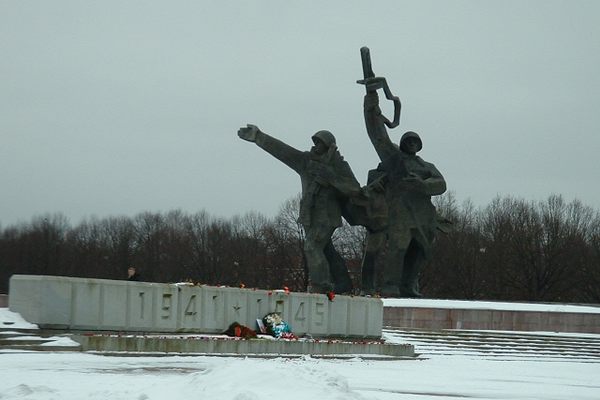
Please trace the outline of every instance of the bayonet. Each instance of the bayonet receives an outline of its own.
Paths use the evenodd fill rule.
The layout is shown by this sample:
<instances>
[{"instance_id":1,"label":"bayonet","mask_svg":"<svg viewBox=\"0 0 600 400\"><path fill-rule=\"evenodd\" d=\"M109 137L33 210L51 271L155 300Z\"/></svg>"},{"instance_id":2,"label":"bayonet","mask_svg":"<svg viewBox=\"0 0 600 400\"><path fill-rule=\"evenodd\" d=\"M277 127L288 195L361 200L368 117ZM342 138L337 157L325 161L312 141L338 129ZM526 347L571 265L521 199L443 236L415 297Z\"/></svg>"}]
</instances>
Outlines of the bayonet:
<instances>
[{"instance_id":1,"label":"bayonet","mask_svg":"<svg viewBox=\"0 0 600 400\"><path fill-rule=\"evenodd\" d=\"M372 65L370 55L370 51L368 47L362 47L360 50L361 54L361 58L363 70L363 74L364 80L362 81L363 83L367 80L371 78L375 78L375 75L372 69ZM359 83L361 82L360 80Z\"/></svg>"},{"instance_id":2,"label":"bayonet","mask_svg":"<svg viewBox=\"0 0 600 400\"><path fill-rule=\"evenodd\" d=\"M367 93L382 88L387 99L393 101L394 105L394 116L393 121L391 121L381 114L381 116L385 125L391 129L399 125L401 105L399 98L393 95L390 90L386 80L384 77L376 77L373 71L371 62L370 51L368 47L364 47L360 48L363 72L363 79L356 82L365 85Z\"/></svg>"}]
</instances>

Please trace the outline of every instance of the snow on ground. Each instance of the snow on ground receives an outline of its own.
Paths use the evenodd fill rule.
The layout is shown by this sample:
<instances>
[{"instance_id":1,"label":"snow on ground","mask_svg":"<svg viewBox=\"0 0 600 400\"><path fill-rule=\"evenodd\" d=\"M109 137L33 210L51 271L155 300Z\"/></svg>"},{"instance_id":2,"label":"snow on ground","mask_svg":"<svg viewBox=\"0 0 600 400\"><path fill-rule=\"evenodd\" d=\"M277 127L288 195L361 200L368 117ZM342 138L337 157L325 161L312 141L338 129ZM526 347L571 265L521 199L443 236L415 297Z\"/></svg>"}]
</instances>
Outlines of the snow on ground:
<instances>
[{"instance_id":1,"label":"snow on ground","mask_svg":"<svg viewBox=\"0 0 600 400\"><path fill-rule=\"evenodd\" d=\"M37 325L30 323L23 319L20 314L12 312L7 308L0 308L0 328L17 329L38 329Z\"/></svg>"},{"instance_id":2,"label":"snow on ground","mask_svg":"<svg viewBox=\"0 0 600 400\"><path fill-rule=\"evenodd\" d=\"M420 299L398 298L382 298L384 307L403 307L426 308L440 308L489 310L512 311L560 312L579 313L591 313L600 314L600 306L585 306L561 304L541 303L494 302L488 301L443 300L435 299Z\"/></svg>"},{"instance_id":3,"label":"snow on ground","mask_svg":"<svg viewBox=\"0 0 600 400\"><path fill-rule=\"evenodd\" d=\"M129 355L112 357L80 352L40 352L0 349L0 400L26 399L35 400L160 400L164 399L175 400L271 400L275 399L296 400L305 399L334 400L455 400L463 398L475 399L600 400L600 353L594 358L575 358L558 355L549 358L534 354L504 355L500 357L460 349L460 344L453 342L454 350L450 355L425 350L426 356L414 360L370 361L357 358L350 360L327 360L308 357L297 359L255 359L239 357L177 356L141 356ZM25 321L16 323L15 313L0 308L0 322L10 318L15 322L14 327L30 326ZM395 343L411 341L399 334L386 334L386 340ZM420 344L415 343L418 354Z\"/></svg>"},{"instance_id":4,"label":"snow on ground","mask_svg":"<svg viewBox=\"0 0 600 400\"><path fill-rule=\"evenodd\" d=\"M404 399L437 400L462 398L485 399L582 399L597 400L600 396L600 363L568 362L545 362L537 359L496 361L479 357L442 356L421 360L399 361L367 361L355 359L349 361L321 360L306 357L302 359L260 359L209 357L110 357L81 353L24 353L8 352L0 354L0 399L65 400L96 399L108 400L209 399L227 400L320 399L358 400L363 399Z\"/></svg>"}]
</instances>

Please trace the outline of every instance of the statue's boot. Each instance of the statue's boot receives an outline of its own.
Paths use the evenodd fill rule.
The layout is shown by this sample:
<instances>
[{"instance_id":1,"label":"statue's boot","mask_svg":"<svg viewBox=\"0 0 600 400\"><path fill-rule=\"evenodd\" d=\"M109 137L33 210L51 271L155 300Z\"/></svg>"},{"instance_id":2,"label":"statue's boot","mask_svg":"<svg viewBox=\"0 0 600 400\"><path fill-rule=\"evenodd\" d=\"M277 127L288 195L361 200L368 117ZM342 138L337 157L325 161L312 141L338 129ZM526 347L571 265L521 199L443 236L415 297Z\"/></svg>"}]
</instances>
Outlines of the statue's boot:
<instances>
[{"instance_id":1,"label":"statue's boot","mask_svg":"<svg viewBox=\"0 0 600 400\"><path fill-rule=\"evenodd\" d=\"M400 291L401 295L401 297L412 298L419 298L423 296L419 291L414 288L410 288L402 287Z\"/></svg>"},{"instance_id":2,"label":"statue's boot","mask_svg":"<svg viewBox=\"0 0 600 400\"><path fill-rule=\"evenodd\" d=\"M349 273L344 260L334 247L332 242L330 240L323 251L329 264L329 268L333 283L333 292L340 294L348 294L352 292L353 286Z\"/></svg>"},{"instance_id":3,"label":"statue's boot","mask_svg":"<svg viewBox=\"0 0 600 400\"><path fill-rule=\"evenodd\" d=\"M361 272L362 278L362 287L361 294L366 295L370 295L374 294L375 290L375 264L377 256L377 253L367 251L363 259Z\"/></svg>"},{"instance_id":4,"label":"statue's boot","mask_svg":"<svg viewBox=\"0 0 600 400\"><path fill-rule=\"evenodd\" d=\"M380 294L383 297L392 297L396 298L401 297L401 293L398 286L397 285L387 284L388 285L384 285L381 289Z\"/></svg>"}]
</instances>

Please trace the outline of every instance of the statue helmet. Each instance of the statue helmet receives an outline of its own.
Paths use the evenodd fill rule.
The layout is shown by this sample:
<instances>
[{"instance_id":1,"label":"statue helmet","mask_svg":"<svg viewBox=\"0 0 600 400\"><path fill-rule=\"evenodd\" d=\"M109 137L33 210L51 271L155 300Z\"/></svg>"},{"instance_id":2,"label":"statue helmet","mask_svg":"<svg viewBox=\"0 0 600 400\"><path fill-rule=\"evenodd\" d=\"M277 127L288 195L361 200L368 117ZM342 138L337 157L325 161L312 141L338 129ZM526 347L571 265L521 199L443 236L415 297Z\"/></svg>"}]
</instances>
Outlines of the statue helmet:
<instances>
[{"instance_id":1,"label":"statue helmet","mask_svg":"<svg viewBox=\"0 0 600 400\"><path fill-rule=\"evenodd\" d=\"M417 133L412 131L406 131L401 138L400 143L400 149L404 151L403 144L407 139L411 138L415 138L419 141L419 146L417 151L420 151L422 148L422 141Z\"/></svg>"},{"instance_id":2,"label":"statue helmet","mask_svg":"<svg viewBox=\"0 0 600 400\"><path fill-rule=\"evenodd\" d=\"M327 147L329 147L334 144L336 144L336 141L334 135L330 132L326 130L322 130L317 132L312 136L313 143L317 139L321 140Z\"/></svg>"}]
</instances>

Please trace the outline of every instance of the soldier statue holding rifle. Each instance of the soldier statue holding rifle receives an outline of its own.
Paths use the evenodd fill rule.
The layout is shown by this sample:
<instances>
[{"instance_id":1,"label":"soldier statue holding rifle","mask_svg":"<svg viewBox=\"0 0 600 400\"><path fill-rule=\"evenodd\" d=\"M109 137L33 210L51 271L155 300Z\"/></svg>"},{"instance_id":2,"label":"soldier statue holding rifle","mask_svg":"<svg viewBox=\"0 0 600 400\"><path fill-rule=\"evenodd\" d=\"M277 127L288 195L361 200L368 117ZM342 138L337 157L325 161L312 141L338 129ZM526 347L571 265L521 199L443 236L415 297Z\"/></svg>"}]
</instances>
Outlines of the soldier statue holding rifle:
<instances>
[{"instance_id":1,"label":"soldier statue holding rifle","mask_svg":"<svg viewBox=\"0 0 600 400\"><path fill-rule=\"evenodd\" d=\"M369 49L364 46L361 50L363 65L364 79L357 82L366 86L366 94L364 98L364 117L368 135L381 161L377 169L370 171L367 192L373 199L384 199L379 206L371 206L368 210L367 227L369 234L367 249L363 263L363 289L368 292L373 289L374 264L385 249L381 287L381 295L392 297L419 297L418 278L421 267L430 256L435 231L438 226L436 210L431 201L431 196L443 194L446 189L446 182L434 165L423 160L416 154L422 149L422 141L417 133L409 131L403 135L398 146L391 141L386 128L395 128L399 123L401 105L398 98L392 95L384 78L376 77L372 70ZM395 109L393 122L383 116L379 107L378 89L383 89L386 97L394 102Z\"/></svg>"}]
</instances>

